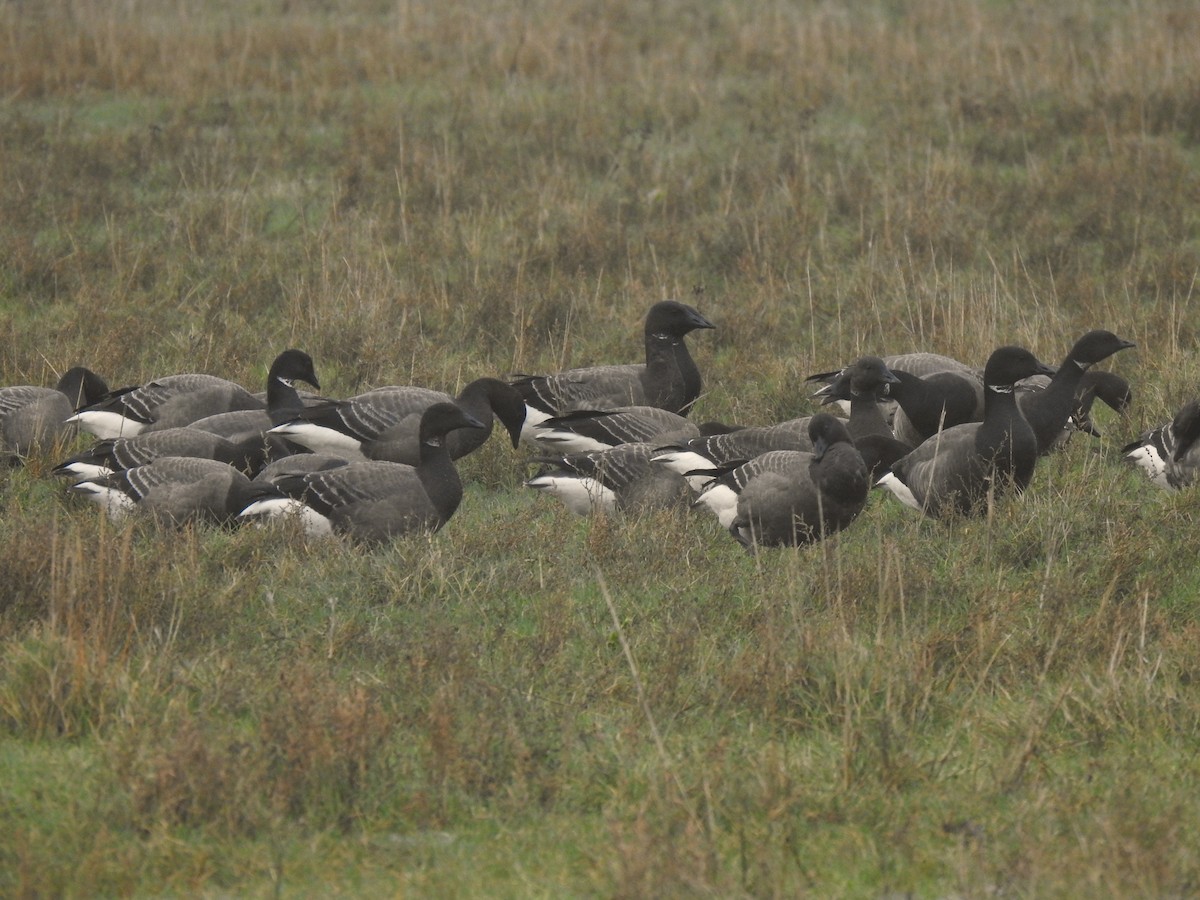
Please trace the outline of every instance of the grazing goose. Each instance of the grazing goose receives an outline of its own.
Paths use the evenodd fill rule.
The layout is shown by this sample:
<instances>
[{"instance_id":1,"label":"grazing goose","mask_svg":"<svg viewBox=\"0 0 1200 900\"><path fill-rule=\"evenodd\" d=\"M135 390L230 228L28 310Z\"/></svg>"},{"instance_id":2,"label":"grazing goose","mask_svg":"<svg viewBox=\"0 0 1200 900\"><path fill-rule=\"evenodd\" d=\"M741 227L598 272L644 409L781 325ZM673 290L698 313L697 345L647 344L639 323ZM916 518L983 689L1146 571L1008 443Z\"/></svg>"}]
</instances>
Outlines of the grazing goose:
<instances>
[{"instance_id":1,"label":"grazing goose","mask_svg":"<svg viewBox=\"0 0 1200 900\"><path fill-rule=\"evenodd\" d=\"M211 459L230 465L248 475L258 471L265 464L266 448L261 439L253 436L237 442L191 427L179 427L97 442L88 450L75 455L55 467L51 472L80 480L101 478L116 471L148 464L162 456Z\"/></svg>"},{"instance_id":2,"label":"grazing goose","mask_svg":"<svg viewBox=\"0 0 1200 900\"><path fill-rule=\"evenodd\" d=\"M812 417L807 416L768 426L750 426L730 432L661 445L653 461L683 476L694 491L702 491L713 480L714 472L775 451L787 452L808 451L813 447L807 431Z\"/></svg>"},{"instance_id":3,"label":"grazing goose","mask_svg":"<svg viewBox=\"0 0 1200 900\"><path fill-rule=\"evenodd\" d=\"M1024 348L1007 346L992 352L985 368L984 379L986 391L985 409L982 422L961 424L940 432L897 461L877 484L890 490L903 502L931 516L939 516L955 511L965 514L981 511L990 488L997 494L1011 487L1019 491L1029 484L1037 457L1037 440L1018 408L1014 395L1015 383L1032 375L1053 373Z\"/></svg>"},{"instance_id":4,"label":"grazing goose","mask_svg":"<svg viewBox=\"0 0 1200 900\"><path fill-rule=\"evenodd\" d=\"M796 462L784 471L767 471L750 477L737 498L735 516L729 526L730 533L745 547L752 550L757 546L796 546L822 539L847 527L864 507L870 487L867 467L844 424L829 414L813 416L809 429L814 449L811 454L800 454Z\"/></svg>"},{"instance_id":5,"label":"grazing goose","mask_svg":"<svg viewBox=\"0 0 1200 900\"><path fill-rule=\"evenodd\" d=\"M167 376L137 387L120 391L81 410L68 420L102 440L135 435L143 432L190 425L200 419L220 413L238 410L263 410L264 403L240 385L217 376L194 373ZM272 366L278 377L308 381L314 378L311 359L299 351L289 350L279 355Z\"/></svg>"},{"instance_id":6,"label":"grazing goose","mask_svg":"<svg viewBox=\"0 0 1200 900\"><path fill-rule=\"evenodd\" d=\"M225 463L209 459L173 457L158 457L149 463L76 483L70 489L86 496L103 507L114 521L135 509L165 524L181 526L190 522L206 521L223 524L231 521L252 497L252 483L243 473Z\"/></svg>"},{"instance_id":7,"label":"grazing goose","mask_svg":"<svg viewBox=\"0 0 1200 900\"><path fill-rule=\"evenodd\" d=\"M545 419L531 428L534 443L564 453L581 453L593 450L602 450L625 443L646 442L668 443L698 437L700 432L697 426L682 416L657 407L647 406L634 406L605 410L581 410Z\"/></svg>"},{"instance_id":8,"label":"grazing goose","mask_svg":"<svg viewBox=\"0 0 1200 900\"><path fill-rule=\"evenodd\" d=\"M1055 442L1055 447L1060 448L1066 445L1074 431L1084 432L1094 437L1102 436L1090 416L1095 400L1099 399L1116 412L1125 414L1133 399L1131 388L1128 381L1117 373L1090 369L1085 374L1076 395L1076 407L1070 418L1069 427Z\"/></svg>"},{"instance_id":9,"label":"grazing goose","mask_svg":"<svg viewBox=\"0 0 1200 900\"><path fill-rule=\"evenodd\" d=\"M872 482L879 477L897 460L912 450L913 446L894 437L880 398L880 394L888 394L900 380L879 357L864 357L841 372L843 373L813 395L822 397L822 406L837 402L849 402L850 414L846 427L866 465Z\"/></svg>"},{"instance_id":10,"label":"grazing goose","mask_svg":"<svg viewBox=\"0 0 1200 900\"><path fill-rule=\"evenodd\" d=\"M295 386L296 381L301 381L320 391L320 386L311 356L297 349L289 349L278 356L273 362L266 379L265 409L243 409L209 415L192 422L189 427L208 432L235 441L241 441L253 436L263 440L263 436L273 426L288 420L301 411L307 404Z\"/></svg>"},{"instance_id":11,"label":"grazing goose","mask_svg":"<svg viewBox=\"0 0 1200 900\"><path fill-rule=\"evenodd\" d=\"M356 460L370 459L416 465L421 459L421 423L424 412L438 403L454 403L473 419L481 423L479 427L448 433L446 442L451 458L458 459L478 449L492 433L495 419L501 420L515 448L520 438L525 414L525 405L519 394L504 382L494 378L479 378L467 385L457 399L437 390L411 386L381 387L345 400L332 400L306 407L290 420L271 429L270 434L284 437L313 451L332 453Z\"/></svg>"},{"instance_id":12,"label":"grazing goose","mask_svg":"<svg viewBox=\"0 0 1200 900\"><path fill-rule=\"evenodd\" d=\"M898 406L892 421L893 433L897 439L914 446L933 436L940 430L964 423L980 421L983 415L984 393L982 384L974 375L948 371L931 373L922 377L903 370L895 370L899 381L888 393Z\"/></svg>"},{"instance_id":13,"label":"grazing goose","mask_svg":"<svg viewBox=\"0 0 1200 900\"><path fill-rule=\"evenodd\" d=\"M701 391L701 377L683 339L694 330L715 328L713 324L692 307L676 301L664 301L654 305L647 314L644 328L645 364L599 366L573 369L550 375L516 375L511 383L521 395L527 407L525 440L532 441L531 428L547 418L578 410L608 409L631 406L654 406L686 416Z\"/></svg>"},{"instance_id":14,"label":"grazing goose","mask_svg":"<svg viewBox=\"0 0 1200 900\"><path fill-rule=\"evenodd\" d=\"M1061 438L1072 414L1078 407L1078 395L1084 374L1090 367L1121 350L1135 346L1133 342L1123 340L1108 330L1093 330L1081 337L1074 345L1045 388L1019 397L1018 404L1021 412L1036 436L1039 456L1051 450L1057 440Z\"/></svg>"},{"instance_id":15,"label":"grazing goose","mask_svg":"<svg viewBox=\"0 0 1200 900\"><path fill-rule=\"evenodd\" d=\"M72 429L64 425L64 421L79 407L97 401L109 391L103 379L85 367L73 367L65 373L54 388L26 385L20 385L0 388L0 454L9 464L16 464L36 450L46 448L72 433Z\"/></svg>"},{"instance_id":16,"label":"grazing goose","mask_svg":"<svg viewBox=\"0 0 1200 900\"><path fill-rule=\"evenodd\" d=\"M427 408L421 416L419 464L415 467L387 461L362 461L303 474L277 477L273 484L257 485L257 497L240 512L243 518L298 515L308 534L316 536L343 533L363 542L378 543L414 531L434 532L441 528L457 509L462 497L462 485L444 439L457 428L483 429L485 425L450 402L438 402Z\"/></svg>"},{"instance_id":17,"label":"grazing goose","mask_svg":"<svg viewBox=\"0 0 1200 900\"><path fill-rule=\"evenodd\" d=\"M691 493L683 477L653 462L655 443L637 442L587 452L541 457L533 461L545 464L536 474L525 482L525 486L557 496L567 508L579 516L598 511L638 512L651 509L687 506Z\"/></svg>"},{"instance_id":18,"label":"grazing goose","mask_svg":"<svg viewBox=\"0 0 1200 900\"><path fill-rule=\"evenodd\" d=\"M893 388L900 380L896 373L892 372L881 358L874 356L863 356L828 379L828 383L814 394L814 398L820 398L823 406L844 400L850 404L850 417L847 423L847 428L853 440L872 434L892 436L892 430L880 405L880 395L889 396Z\"/></svg>"},{"instance_id":19,"label":"grazing goose","mask_svg":"<svg viewBox=\"0 0 1200 900\"><path fill-rule=\"evenodd\" d=\"M1179 490L1193 483L1200 468L1200 406L1200 401L1194 400L1184 405L1171 421L1148 431L1122 449L1125 461L1144 471L1153 483L1167 490Z\"/></svg>"},{"instance_id":20,"label":"grazing goose","mask_svg":"<svg viewBox=\"0 0 1200 900\"><path fill-rule=\"evenodd\" d=\"M773 425L743 428L662 446L655 461L685 476L694 490L701 491L712 479L711 471L748 460L772 451L810 451L812 447L809 431L811 417L806 416ZM851 401L850 431L863 435L878 433L890 436L890 429L879 410L877 395L895 381L895 376L879 357L865 356L836 373L828 373L829 384L817 392L824 402Z\"/></svg>"}]
</instances>

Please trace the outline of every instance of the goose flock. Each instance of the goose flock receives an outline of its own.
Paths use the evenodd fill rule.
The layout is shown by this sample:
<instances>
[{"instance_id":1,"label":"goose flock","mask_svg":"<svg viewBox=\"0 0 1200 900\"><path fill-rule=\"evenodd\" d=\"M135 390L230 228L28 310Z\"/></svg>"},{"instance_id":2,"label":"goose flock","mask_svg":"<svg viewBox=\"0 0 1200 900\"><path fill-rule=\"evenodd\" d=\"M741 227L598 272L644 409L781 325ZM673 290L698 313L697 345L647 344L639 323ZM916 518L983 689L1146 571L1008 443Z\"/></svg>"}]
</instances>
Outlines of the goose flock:
<instances>
[{"instance_id":1,"label":"goose flock","mask_svg":"<svg viewBox=\"0 0 1200 900\"><path fill-rule=\"evenodd\" d=\"M368 544L441 528L456 512L464 491L454 462L484 445L499 422L514 447L529 445L537 471L524 485L557 497L574 513L690 507L712 515L746 548L803 545L845 529L857 518L874 486L927 516L979 515L1000 495L1021 493L1030 483L1038 460L1079 431L1096 435L1089 413L1096 399L1122 412L1132 400L1124 378L1092 367L1134 344L1106 330L1089 331L1054 368L1017 345L996 348L982 369L927 351L887 357L865 356L810 378L815 403L837 409L783 422L742 425L693 422L688 415L701 393L702 377L684 338L715 325L688 304L667 300L650 307L644 323L644 363L575 368L557 373L478 378L455 396L420 386L385 386L342 400L299 391L296 383L321 391L312 358L301 350L287 349L272 362L262 394L210 374L175 374L115 391L86 367L71 368L55 387L15 386L0 389L0 453L12 466L88 432L98 442L54 466L53 473L70 480L69 490L97 502L114 518L137 512L173 526L200 520L230 525L291 516L311 535L343 534ZM1167 422L1123 447L1124 458L1165 489L1178 490L1193 482L1200 467L1200 401L1191 401Z\"/></svg>"}]
</instances>

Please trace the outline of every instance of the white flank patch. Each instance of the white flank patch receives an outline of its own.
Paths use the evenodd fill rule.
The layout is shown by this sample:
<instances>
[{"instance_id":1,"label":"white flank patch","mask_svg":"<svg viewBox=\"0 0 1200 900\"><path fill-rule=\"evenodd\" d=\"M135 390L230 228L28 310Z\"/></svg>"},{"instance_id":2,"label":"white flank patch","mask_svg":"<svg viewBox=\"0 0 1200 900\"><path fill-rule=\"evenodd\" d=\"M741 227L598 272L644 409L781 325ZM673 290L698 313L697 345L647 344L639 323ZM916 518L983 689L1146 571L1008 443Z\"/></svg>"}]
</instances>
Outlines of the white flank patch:
<instances>
[{"instance_id":1,"label":"white flank patch","mask_svg":"<svg viewBox=\"0 0 1200 900\"><path fill-rule=\"evenodd\" d=\"M726 485L718 484L710 487L703 491L692 505L698 507L702 506L717 516L722 527L728 529L736 518L737 512L738 493Z\"/></svg>"},{"instance_id":2,"label":"white flank patch","mask_svg":"<svg viewBox=\"0 0 1200 900\"><path fill-rule=\"evenodd\" d=\"M89 481L83 481L71 486L71 489L77 491L102 507L107 513L110 519L115 521L122 518L136 507L136 503L130 496L119 490Z\"/></svg>"},{"instance_id":3,"label":"white flank patch","mask_svg":"<svg viewBox=\"0 0 1200 900\"><path fill-rule=\"evenodd\" d=\"M918 511L922 511L922 505L918 502L908 486L895 476L893 472L888 472L877 481L875 486L888 490L905 505Z\"/></svg>"},{"instance_id":4,"label":"white flank patch","mask_svg":"<svg viewBox=\"0 0 1200 900\"><path fill-rule=\"evenodd\" d=\"M75 423L82 430L92 434L101 440L105 440L136 435L144 430L145 424L127 418L116 412L101 410L84 410L66 419L65 424Z\"/></svg>"},{"instance_id":5,"label":"white flank patch","mask_svg":"<svg viewBox=\"0 0 1200 900\"><path fill-rule=\"evenodd\" d=\"M287 497L271 497L251 503L238 514L238 518L255 519L275 519L293 516L299 517L306 534L313 537L333 536L333 527L329 519L297 500Z\"/></svg>"},{"instance_id":6,"label":"white flank patch","mask_svg":"<svg viewBox=\"0 0 1200 900\"><path fill-rule=\"evenodd\" d=\"M1126 454L1124 459L1132 465L1143 470L1154 484L1164 489L1170 490L1174 489L1167 480L1167 474L1168 466L1153 446L1144 444Z\"/></svg>"},{"instance_id":7,"label":"white flank patch","mask_svg":"<svg viewBox=\"0 0 1200 900\"><path fill-rule=\"evenodd\" d=\"M596 511L612 512L616 507L616 496L614 492L593 479L572 475L560 475L546 474L537 476L526 481L525 485L533 489L545 491L554 495L574 514L584 516L589 515Z\"/></svg>"},{"instance_id":8,"label":"white flank patch","mask_svg":"<svg viewBox=\"0 0 1200 900\"><path fill-rule=\"evenodd\" d=\"M351 459L357 459L362 457L360 441L340 431L304 421L293 421L271 428L268 433L280 435L315 452L324 452L345 456L349 454Z\"/></svg>"},{"instance_id":9,"label":"white flank patch","mask_svg":"<svg viewBox=\"0 0 1200 900\"><path fill-rule=\"evenodd\" d=\"M522 428L520 440L528 445L536 445L536 427L553 416L548 413L525 404L526 411L525 418Z\"/></svg>"},{"instance_id":10,"label":"white flank patch","mask_svg":"<svg viewBox=\"0 0 1200 900\"><path fill-rule=\"evenodd\" d=\"M613 445L584 436L568 430L559 429L552 426L544 426L532 428L533 440L537 445L551 449L557 453L576 453L610 449Z\"/></svg>"},{"instance_id":11,"label":"white flank patch","mask_svg":"<svg viewBox=\"0 0 1200 900\"><path fill-rule=\"evenodd\" d=\"M714 467L713 461L693 451L687 450L671 450L663 452L652 457L652 461L662 465L683 476L692 490L697 493L701 492L714 476L710 474L688 474L692 472L710 470Z\"/></svg>"}]
</instances>

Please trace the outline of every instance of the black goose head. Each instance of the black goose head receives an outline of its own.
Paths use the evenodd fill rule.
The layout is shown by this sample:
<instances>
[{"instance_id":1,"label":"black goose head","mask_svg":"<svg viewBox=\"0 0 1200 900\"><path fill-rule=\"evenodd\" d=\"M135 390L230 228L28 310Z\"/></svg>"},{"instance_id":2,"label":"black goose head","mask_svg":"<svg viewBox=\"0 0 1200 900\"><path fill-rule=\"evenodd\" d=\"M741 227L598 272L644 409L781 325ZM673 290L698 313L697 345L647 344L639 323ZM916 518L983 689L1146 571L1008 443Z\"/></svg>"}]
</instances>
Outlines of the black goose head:
<instances>
[{"instance_id":1,"label":"black goose head","mask_svg":"<svg viewBox=\"0 0 1200 900\"><path fill-rule=\"evenodd\" d=\"M483 389L493 413L502 423L509 435L514 448L518 447L527 411L523 398L512 386L498 379L492 378L481 378L472 383Z\"/></svg>"},{"instance_id":2,"label":"black goose head","mask_svg":"<svg viewBox=\"0 0 1200 900\"><path fill-rule=\"evenodd\" d=\"M1116 373L1090 369L1084 372L1076 400L1076 408L1071 416L1071 422L1076 429L1095 437L1101 436L1090 415L1094 400L1098 398L1115 411L1123 414L1132 402L1132 392L1128 381Z\"/></svg>"},{"instance_id":3,"label":"black goose head","mask_svg":"<svg viewBox=\"0 0 1200 900\"><path fill-rule=\"evenodd\" d=\"M432 405L425 410L420 420L419 439L421 443L435 446L440 445L446 434L460 428L485 428L484 424L466 413L456 404L448 402L441 402Z\"/></svg>"},{"instance_id":4,"label":"black goose head","mask_svg":"<svg viewBox=\"0 0 1200 900\"><path fill-rule=\"evenodd\" d=\"M984 370L984 383L987 388L1002 393L1011 393L1016 382L1034 375L1051 375L1057 370L1039 361L1029 350L1012 345L999 348L990 355Z\"/></svg>"},{"instance_id":5,"label":"black goose head","mask_svg":"<svg viewBox=\"0 0 1200 900\"><path fill-rule=\"evenodd\" d=\"M313 360L309 354L297 349L288 349L279 354L272 363L268 376L268 383L278 380L290 386L297 380L305 382L319 391L321 388L315 372Z\"/></svg>"},{"instance_id":6,"label":"black goose head","mask_svg":"<svg viewBox=\"0 0 1200 900\"><path fill-rule=\"evenodd\" d=\"M1102 361L1118 351L1136 346L1133 342L1122 339L1109 331L1101 329L1096 329L1088 332L1077 341L1070 352L1069 358L1081 368L1085 369L1089 366Z\"/></svg>"},{"instance_id":7,"label":"black goose head","mask_svg":"<svg viewBox=\"0 0 1200 900\"><path fill-rule=\"evenodd\" d=\"M62 376L56 386L57 390L68 398L73 408L77 410L96 402L106 395L109 391L109 387L101 377L86 367L78 366L70 369Z\"/></svg>"},{"instance_id":8,"label":"black goose head","mask_svg":"<svg viewBox=\"0 0 1200 900\"><path fill-rule=\"evenodd\" d=\"M820 460L828 449L838 443L853 443L849 433L843 421L835 416L825 413L818 413L812 417L808 425L808 434L813 446L813 455L815 460Z\"/></svg>"},{"instance_id":9,"label":"black goose head","mask_svg":"<svg viewBox=\"0 0 1200 900\"><path fill-rule=\"evenodd\" d=\"M677 340L698 329L711 329L716 327L693 307L674 300L658 302L647 313L645 324L645 332L647 336L662 336Z\"/></svg>"},{"instance_id":10,"label":"black goose head","mask_svg":"<svg viewBox=\"0 0 1200 900\"><path fill-rule=\"evenodd\" d=\"M881 358L874 356L864 356L845 368L828 384L816 392L813 397L822 397L822 405L828 405L835 402L852 400L856 396L860 397L871 394L886 395L886 387L891 384L899 383L900 379L890 370ZM807 380L811 381L820 376L810 376Z\"/></svg>"}]
</instances>

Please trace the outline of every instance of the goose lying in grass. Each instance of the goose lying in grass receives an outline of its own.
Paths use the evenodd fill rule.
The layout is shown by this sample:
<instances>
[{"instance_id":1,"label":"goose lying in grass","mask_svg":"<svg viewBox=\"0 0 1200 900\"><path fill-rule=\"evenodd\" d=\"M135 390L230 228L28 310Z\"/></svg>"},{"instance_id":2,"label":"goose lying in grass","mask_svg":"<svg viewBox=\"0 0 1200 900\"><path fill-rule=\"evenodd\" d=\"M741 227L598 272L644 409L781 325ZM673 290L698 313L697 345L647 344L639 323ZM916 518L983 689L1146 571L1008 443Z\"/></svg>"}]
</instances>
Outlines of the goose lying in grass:
<instances>
[{"instance_id":1,"label":"goose lying in grass","mask_svg":"<svg viewBox=\"0 0 1200 900\"><path fill-rule=\"evenodd\" d=\"M367 543L382 542L413 531L436 532L452 517L462 498L462 485L447 447L446 436L460 428L483 429L485 425L450 402L438 402L427 408L420 418L420 459L416 467L387 461L362 461L300 474L276 476L272 483L255 485L255 498L240 512L243 519L297 515L309 535L320 536L342 533Z\"/></svg>"},{"instance_id":2,"label":"goose lying in grass","mask_svg":"<svg viewBox=\"0 0 1200 900\"><path fill-rule=\"evenodd\" d=\"M97 401L109 391L103 379L86 367L74 367L65 373L54 388L26 385L19 385L0 388L0 457L10 464L16 464L36 450L49 449L74 433L74 428L64 423L78 407Z\"/></svg>"},{"instance_id":3,"label":"goose lying in grass","mask_svg":"<svg viewBox=\"0 0 1200 900\"><path fill-rule=\"evenodd\" d=\"M748 550L760 546L795 546L819 540L848 526L864 507L870 487L868 469L843 422L827 414L813 416L810 428L813 451L800 454L784 468L766 470L749 475L737 496L736 513L729 526L730 533Z\"/></svg>"},{"instance_id":4,"label":"goose lying in grass","mask_svg":"<svg viewBox=\"0 0 1200 900\"><path fill-rule=\"evenodd\" d=\"M1036 374L1053 374L1053 370L1038 361L1028 350L1007 345L991 353L984 374L986 394L983 422L961 424L940 432L894 463L877 484L888 489L907 505L935 517L956 511L965 515L982 511L988 495L1024 489L1031 479L1038 454L1037 438L1017 407L1014 393L1016 382Z\"/></svg>"},{"instance_id":5,"label":"goose lying in grass","mask_svg":"<svg viewBox=\"0 0 1200 900\"><path fill-rule=\"evenodd\" d=\"M1181 407L1172 420L1143 433L1138 439L1126 445L1122 450L1126 462L1144 471L1153 483L1167 490L1178 490L1193 484L1200 469L1200 406L1200 400L1193 400Z\"/></svg>"},{"instance_id":6,"label":"goose lying in grass","mask_svg":"<svg viewBox=\"0 0 1200 900\"><path fill-rule=\"evenodd\" d=\"M262 410L264 402L236 383L208 374L188 373L166 376L137 387L124 389L82 409L67 420L102 440L135 435L142 432L189 425L205 417L235 410ZM315 383L311 359L298 351L289 350L277 357L272 367L279 378L304 380Z\"/></svg>"},{"instance_id":7,"label":"goose lying in grass","mask_svg":"<svg viewBox=\"0 0 1200 900\"><path fill-rule=\"evenodd\" d=\"M547 375L516 375L511 382L527 406L525 440L533 441L531 428L547 418L579 410L601 410L632 406L654 406L685 416L700 394L702 383L699 371L687 348L684 338L694 330L715 328L713 324L692 307L677 301L664 301L654 305L647 313L644 326L645 364L607 365L573 369Z\"/></svg>"},{"instance_id":8,"label":"goose lying in grass","mask_svg":"<svg viewBox=\"0 0 1200 900\"><path fill-rule=\"evenodd\" d=\"M520 438L526 408L519 394L504 382L494 378L479 378L467 385L457 399L437 390L412 386L381 387L345 400L332 400L307 406L289 420L273 427L269 433L301 445L315 452L333 453L354 460L370 459L416 465L420 460L420 433L423 413L437 403L453 403L479 423L479 427L450 433L446 438L450 457L456 460L478 449L491 436L496 418L502 422L515 448Z\"/></svg>"}]
</instances>

